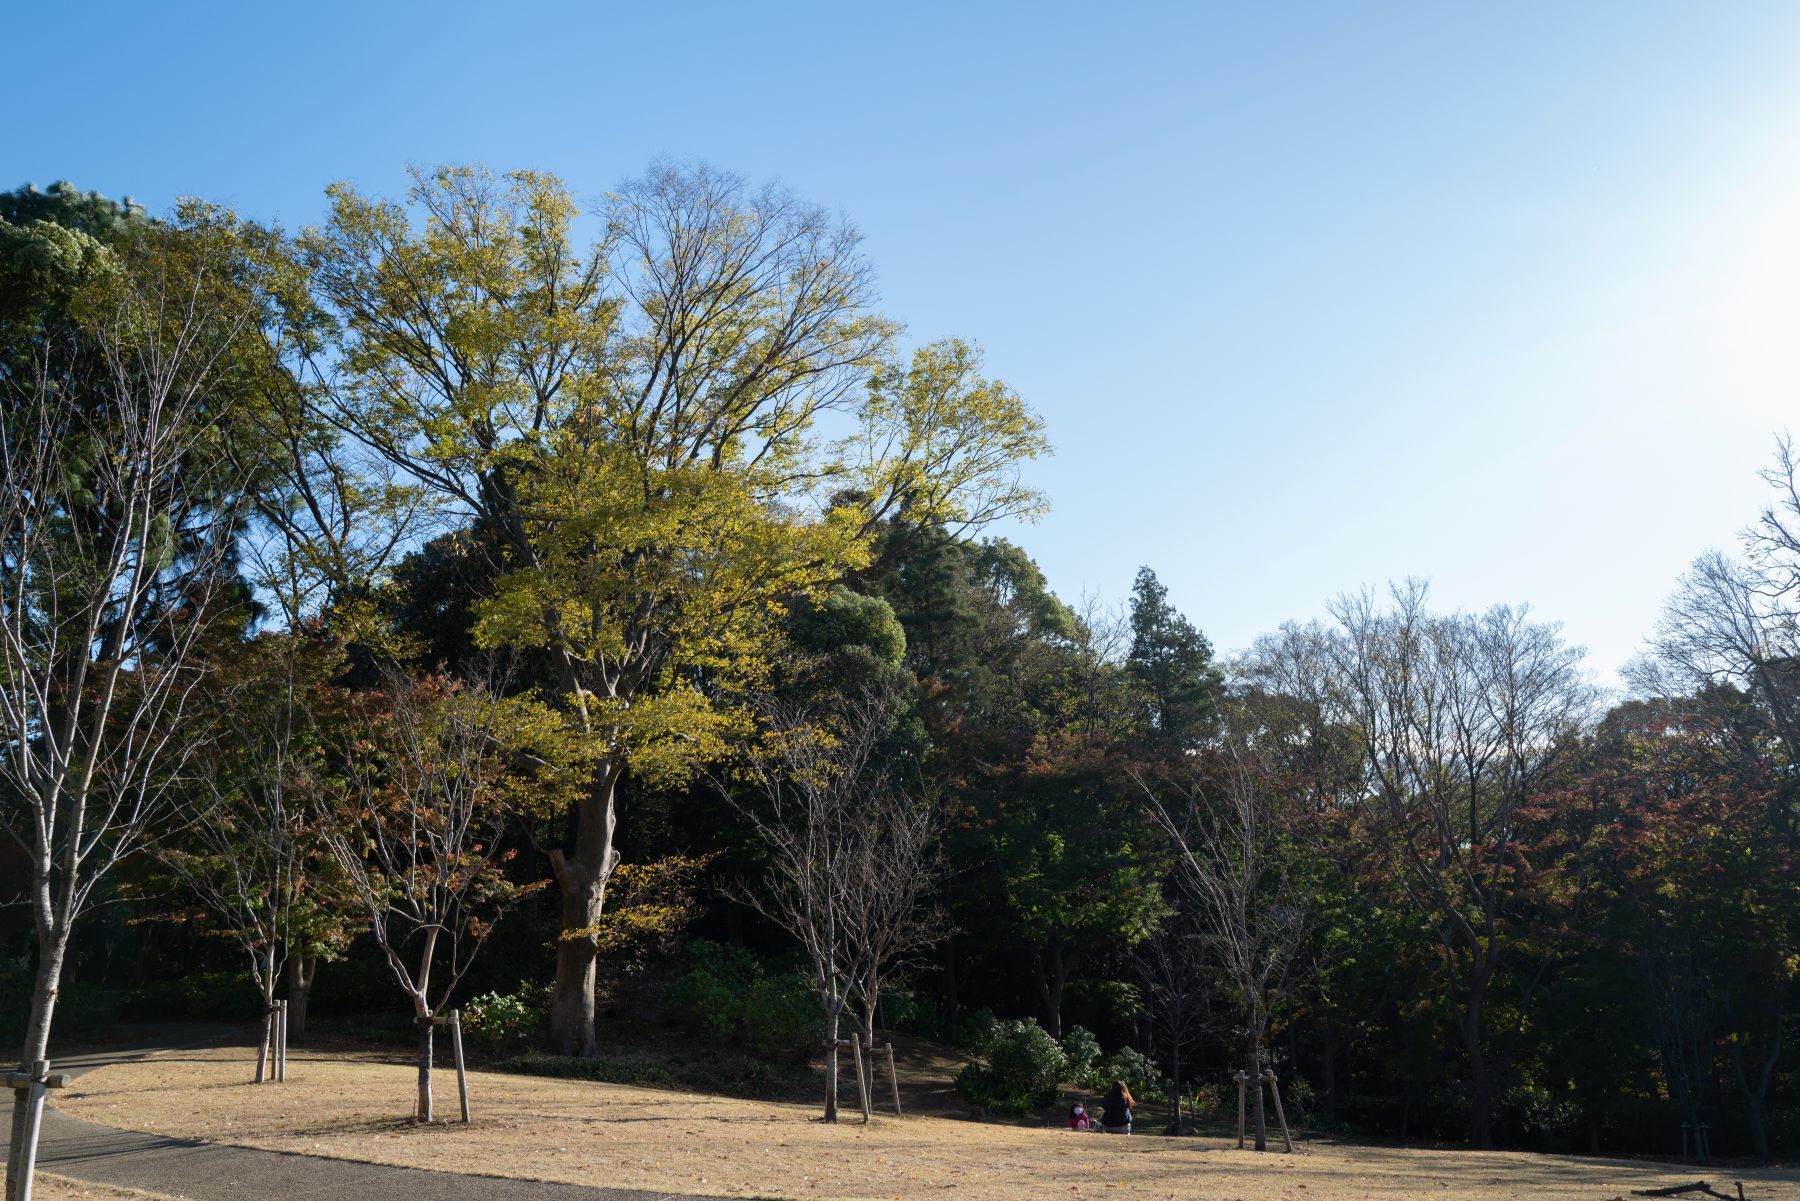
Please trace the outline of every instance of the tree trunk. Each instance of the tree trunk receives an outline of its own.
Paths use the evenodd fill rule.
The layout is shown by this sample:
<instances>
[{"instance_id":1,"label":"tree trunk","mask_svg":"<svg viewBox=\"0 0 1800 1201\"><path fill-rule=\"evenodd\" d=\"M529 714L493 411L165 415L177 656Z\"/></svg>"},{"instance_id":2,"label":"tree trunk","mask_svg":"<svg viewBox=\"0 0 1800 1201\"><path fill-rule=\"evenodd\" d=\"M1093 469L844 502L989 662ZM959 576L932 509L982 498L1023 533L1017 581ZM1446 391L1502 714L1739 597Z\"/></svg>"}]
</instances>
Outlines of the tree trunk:
<instances>
[{"instance_id":1,"label":"tree trunk","mask_svg":"<svg viewBox=\"0 0 1800 1201\"><path fill-rule=\"evenodd\" d=\"M1262 1078L1262 1068L1260 1052L1260 1036L1253 1038L1248 1052L1246 1069L1250 1078L1250 1086L1254 1093L1253 1116L1254 1150L1261 1152L1267 1150L1267 1136L1264 1094L1267 1086Z\"/></svg>"},{"instance_id":2,"label":"tree trunk","mask_svg":"<svg viewBox=\"0 0 1800 1201\"><path fill-rule=\"evenodd\" d=\"M1470 1001L1469 1008L1462 1024L1470 1071L1470 1142L1477 1149L1487 1150L1493 1148L1492 1116L1492 1073L1481 1044L1480 1035L1480 999L1476 998Z\"/></svg>"},{"instance_id":3,"label":"tree trunk","mask_svg":"<svg viewBox=\"0 0 1800 1201\"><path fill-rule=\"evenodd\" d=\"M1781 1027L1778 1020L1771 1052L1761 1067L1758 1087L1752 1088L1743 1060L1743 1043L1741 1035L1732 1041L1731 1058L1734 1074L1746 1109L1755 1157L1766 1162L1770 1153L1764 1113L1764 1104L1770 1080L1781 1050Z\"/></svg>"},{"instance_id":4,"label":"tree trunk","mask_svg":"<svg viewBox=\"0 0 1800 1201\"><path fill-rule=\"evenodd\" d=\"M861 1028L860 1035L863 1047L863 1085L866 1095L873 1099L875 1095L875 1081L874 1038L876 1023L875 1003L870 1000L861 1016Z\"/></svg>"},{"instance_id":5,"label":"tree trunk","mask_svg":"<svg viewBox=\"0 0 1800 1201\"><path fill-rule=\"evenodd\" d=\"M47 940L40 940L40 954L25 1037L22 1044L19 1071L30 1072L38 1062L47 1059L48 1043L60 985L60 977L68 940L68 926L58 923ZM19 1196L24 1184L20 1172L28 1113L27 1098L29 1090L15 1090L6 1177L6 1198L11 1201Z\"/></svg>"},{"instance_id":6,"label":"tree trunk","mask_svg":"<svg viewBox=\"0 0 1800 1201\"><path fill-rule=\"evenodd\" d=\"M429 1124L433 1119L432 1076L435 1026L429 1015L417 1018L420 1035L418 1075L417 1121Z\"/></svg>"},{"instance_id":7,"label":"tree trunk","mask_svg":"<svg viewBox=\"0 0 1800 1201\"><path fill-rule=\"evenodd\" d=\"M273 1024L270 1019L275 1009L272 980L266 980L260 996L260 1021L256 1064L253 1083L262 1084L268 1079L275 1051Z\"/></svg>"},{"instance_id":8,"label":"tree trunk","mask_svg":"<svg viewBox=\"0 0 1800 1201\"><path fill-rule=\"evenodd\" d=\"M602 913L606 887L619 856L612 845L616 820L615 797L619 768L609 764L596 786L582 797L577 809L574 853L551 852L550 859L562 900L562 935L558 944L556 972L549 1015L549 1046L555 1054L588 1058L596 1056L596 939L592 931Z\"/></svg>"},{"instance_id":9,"label":"tree trunk","mask_svg":"<svg viewBox=\"0 0 1800 1201\"><path fill-rule=\"evenodd\" d=\"M275 1052L275 1037L270 1019L275 1009L275 994L278 982L276 976L276 946L272 941L262 950L261 987L261 1023L254 1083L261 1084L267 1080L272 1069Z\"/></svg>"},{"instance_id":10,"label":"tree trunk","mask_svg":"<svg viewBox=\"0 0 1800 1201\"><path fill-rule=\"evenodd\" d=\"M1329 1022L1321 1027L1321 1055L1320 1066L1321 1082L1319 1102L1321 1120L1326 1125L1333 1125L1336 1120L1337 1090L1336 1057L1337 1050L1335 1034Z\"/></svg>"},{"instance_id":11,"label":"tree trunk","mask_svg":"<svg viewBox=\"0 0 1800 1201\"><path fill-rule=\"evenodd\" d=\"M310 994L316 974L318 959L317 954L290 954L287 963L288 1034L290 1041L304 1041Z\"/></svg>"},{"instance_id":12,"label":"tree trunk","mask_svg":"<svg viewBox=\"0 0 1800 1201\"><path fill-rule=\"evenodd\" d=\"M838 1119L838 1067L839 1007L833 1002L827 999L825 1027L825 1070L826 1080L824 1121L835 1123Z\"/></svg>"},{"instance_id":13,"label":"tree trunk","mask_svg":"<svg viewBox=\"0 0 1800 1201\"><path fill-rule=\"evenodd\" d=\"M956 939L952 936L944 940L944 984L945 1018L946 1024L953 1027L960 1022L960 1006L956 948Z\"/></svg>"},{"instance_id":14,"label":"tree trunk","mask_svg":"<svg viewBox=\"0 0 1800 1201\"><path fill-rule=\"evenodd\" d=\"M1037 956L1037 981L1046 1019L1046 1028L1053 1037L1060 1040L1063 1034L1061 1015L1061 1004L1067 980L1075 967L1074 956L1065 956L1060 932L1053 938L1050 950L1050 967L1046 970L1042 953Z\"/></svg>"},{"instance_id":15,"label":"tree trunk","mask_svg":"<svg viewBox=\"0 0 1800 1201\"><path fill-rule=\"evenodd\" d=\"M1172 1130L1178 1136L1182 1134L1182 1114L1181 1061L1179 1040L1172 1040L1171 1051L1171 1094Z\"/></svg>"}]
</instances>

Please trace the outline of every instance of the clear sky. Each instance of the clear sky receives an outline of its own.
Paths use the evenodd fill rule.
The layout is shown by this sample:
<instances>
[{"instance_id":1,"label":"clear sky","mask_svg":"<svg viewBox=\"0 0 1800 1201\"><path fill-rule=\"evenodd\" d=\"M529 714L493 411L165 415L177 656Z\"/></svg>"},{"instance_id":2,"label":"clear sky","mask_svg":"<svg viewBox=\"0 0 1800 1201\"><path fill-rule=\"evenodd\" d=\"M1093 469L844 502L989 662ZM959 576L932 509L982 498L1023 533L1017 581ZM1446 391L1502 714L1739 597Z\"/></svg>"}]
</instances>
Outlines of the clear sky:
<instances>
[{"instance_id":1,"label":"clear sky","mask_svg":"<svg viewBox=\"0 0 1800 1201\"><path fill-rule=\"evenodd\" d=\"M18 5L5 20L12 115L0 140L0 186L62 178L161 208L191 193L295 226L317 218L328 181L398 192L405 164L463 160L555 170L589 196L667 155L781 180L860 224L881 277L884 309L920 340L962 334L1048 417L1057 457L1030 470L1055 507L1038 527L1014 531L1066 597L1122 598L1139 563L1154 566L1181 607L1227 651L1288 618L1310 618L1337 592L1410 574L1429 576L1445 606L1527 601L1586 646L1603 681L1632 653L1681 567L1754 517L1774 436L1800 419L1800 6L1792 3L1182 4L532 3L174 3Z\"/></svg>"}]
</instances>

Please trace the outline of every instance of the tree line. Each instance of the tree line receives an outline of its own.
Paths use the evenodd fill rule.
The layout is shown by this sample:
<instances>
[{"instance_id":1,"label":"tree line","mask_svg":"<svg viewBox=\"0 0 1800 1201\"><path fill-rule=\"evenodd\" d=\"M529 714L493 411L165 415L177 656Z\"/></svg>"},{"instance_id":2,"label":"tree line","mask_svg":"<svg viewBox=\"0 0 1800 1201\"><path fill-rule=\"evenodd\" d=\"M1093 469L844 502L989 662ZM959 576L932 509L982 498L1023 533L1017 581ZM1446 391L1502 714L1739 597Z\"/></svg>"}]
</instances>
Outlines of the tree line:
<instances>
[{"instance_id":1,"label":"tree line","mask_svg":"<svg viewBox=\"0 0 1800 1201\"><path fill-rule=\"evenodd\" d=\"M795 956L816 1002L823 1055L888 1024L951 1039L993 1015L1031 1019L1061 1045L1133 1045L1178 1115L1238 1071L1279 1070L1307 1121L1389 1134L1590 1149L1667 1150L1704 1123L1721 1149L1765 1156L1790 1148L1800 1083L1785 1047L1795 1015L1794 606L1800 583L1800 488L1785 444L1768 474L1773 498L1737 553L1706 555L1679 584L1620 701L1597 690L1560 630L1520 606L1447 613L1418 581L1342 597L1319 623L1285 626L1226 663L1145 567L1121 612L1056 597L1026 551L985 531L1044 507L1020 468L1050 448L1041 419L959 339L907 348L900 325L881 315L855 229L784 191L708 169L659 164L584 214L555 177L457 166L417 172L397 200L333 186L321 224L292 233L195 201L160 219L64 185L0 196L0 706L5 817L31 904L22 1061L43 1059L66 984L104 969L67 959L79 918L181 916L219 936L266 1008L285 995L301 1026L319 963L357 954L379 964L419 1030L419 1118L431 1119L432 1023L496 957L543 982L542 1045L563 1057L594 1057L606 1038L602 1005L622 973L693 929Z\"/></svg>"}]
</instances>

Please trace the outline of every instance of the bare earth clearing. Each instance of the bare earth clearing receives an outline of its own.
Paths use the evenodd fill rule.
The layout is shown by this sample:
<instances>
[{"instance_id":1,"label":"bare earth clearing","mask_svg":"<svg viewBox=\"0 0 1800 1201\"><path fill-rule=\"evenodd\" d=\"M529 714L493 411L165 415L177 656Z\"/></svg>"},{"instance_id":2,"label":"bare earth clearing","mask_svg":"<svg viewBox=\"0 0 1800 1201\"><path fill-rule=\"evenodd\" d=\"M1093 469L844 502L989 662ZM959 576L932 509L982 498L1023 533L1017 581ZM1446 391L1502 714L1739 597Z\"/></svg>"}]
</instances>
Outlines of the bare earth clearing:
<instances>
[{"instance_id":1,"label":"bare earth clearing","mask_svg":"<svg viewBox=\"0 0 1800 1201\"><path fill-rule=\"evenodd\" d=\"M1608 1201L1631 1190L1694 1180L1695 1168L1551 1156L1317 1144L1297 1155L1243 1153L1216 1139L1125 1138L928 1117L827 1126L814 1120L815 1109L663 1090L486 1073L470 1074L475 1123L416 1127L407 1121L415 1073L409 1066L368 1056L294 1054L286 1086L251 1086L247 1051L174 1051L88 1073L57 1104L70 1115L112 1126L268 1149L432 1169L713 1196L869 1199L955 1196L980 1201L1027 1201L1108 1196L1246 1201L1418 1201L1422 1199ZM1800 1198L1800 1172L1713 1170L1710 1179L1744 1179L1752 1201ZM438 1076L439 1110L456 1113L454 1072Z\"/></svg>"}]
</instances>

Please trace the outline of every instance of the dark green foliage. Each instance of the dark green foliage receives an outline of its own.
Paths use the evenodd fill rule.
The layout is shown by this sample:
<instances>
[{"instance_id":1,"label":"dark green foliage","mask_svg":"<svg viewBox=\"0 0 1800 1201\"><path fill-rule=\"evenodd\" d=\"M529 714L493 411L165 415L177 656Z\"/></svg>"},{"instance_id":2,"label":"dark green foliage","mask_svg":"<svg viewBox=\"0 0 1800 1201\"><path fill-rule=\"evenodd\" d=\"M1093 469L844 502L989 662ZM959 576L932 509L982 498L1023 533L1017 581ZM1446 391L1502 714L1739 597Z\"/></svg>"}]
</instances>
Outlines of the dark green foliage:
<instances>
[{"instance_id":1,"label":"dark green foliage","mask_svg":"<svg viewBox=\"0 0 1800 1201\"><path fill-rule=\"evenodd\" d=\"M121 996L115 991L97 988L86 988L64 994L59 1000L52 1024L52 1048L94 1042L103 1038L121 1016ZM11 960L0 966L0 1038L16 1043L24 1034L29 1014L33 981L29 963L24 960Z\"/></svg>"},{"instance_id":2,"label":"dark green foliage","mask_svg":"<svg viewBox=\"0 0 1800 1201\"><path fill-rule=\"evenodd\" d=\"M565 1057L529 1052L498 1062L498 1070L541 1076L622 1084L674 1087L759 1099L791 1098L817 1081L794 1066L774 1064L742 1054L716 1054L696 1047L686 1052L645 1050L623 1051L605 1049L595 1058Z\"/></svg>"},{"instance_id":3,"label":"dark green foliage","mask_svg":"<svg viewBox=\"0 0 1800 1201\"><path fill-rule=\"evenodd\" d=\"M1098 1039L1084 1027L1077 1025L1068 1029L1061 1042L1068 1078L1072 1081L1090 1085L1102 1057L1102 1048Z\"/></svg>"},{"instance_id":4,"label":"dark green foliage","mask_svg":"<svg viewBox=\"0 0 1800 1201\"><path fill-rule=\"evenodd\" d=\"M1223 687L1222 675L1213 664L1211 643L1180 613L1168 603L1167 590L1148 566L1139 569L1132 593L1130 621L1131 643L1126 669L1137 687L1146 712L1146 737L1165 751L1177 752L1192 746L1211 725Z\"/></svg>"},{"instance_id":5,"label":"dark green foliage","mask_svg":"<svg viewBox=\"0 0 1800 1201\"><path fill-rule=\"evenodd\" d=\"M697 940L689 949L690 967L674 984L667 997L669 1016L679 1027L720 1047L737 1048L774 1063L803 1063L817 1047L821 1022L817 997L806 980L793 971L775 969L744 947Z\"/></svg>"},{"instance_id":6,"label":"dark green foliage","mask_svg":"<svg viewBox=\"0 0 1800 1201\"><path fill-rule=\"evenodd\" d=\"M124 995L120 1012L129 1019L209 1021L237 1023L255 1021L261 1008L258 992L247 971L203 972L139 985Z\"/></svg>"},{"instance_id":7,"label":"dark green foliage","mask_svg":"<svg viewBox=\"0 0 1800 1201\"><path fill-rule=\"evenodd\" d=\"M1160 1102L1167 1099L1167 1081L1157 1064L1152 1058L1129 1047L1123 1047L1102 1059L1097 1065L1093 1079L1093 1088L1104 1089L1116 1081L1123 1082L1139 1102Z\"/></svg>"},{"instance_id":8,"label":"dark green foliage","mask_svg":"<svg viewBox=\"0 0 1800 1201\"><path fill-rule=\"evenodd\" d=\"M954 1080L957 1091L972 1102L996 1113L1022 1115L1055 1101L1058 1084L1069 1066L1057 1041L1035 1021L1028 1020L1001 1022L984 1038L981 1052L987 1060L986 1065L968 1064Z\"/></svg>"}]
</instances>

